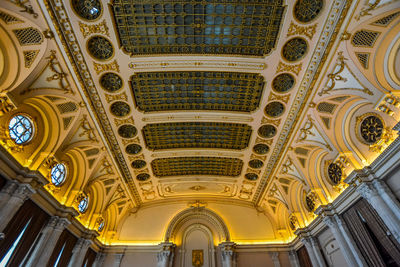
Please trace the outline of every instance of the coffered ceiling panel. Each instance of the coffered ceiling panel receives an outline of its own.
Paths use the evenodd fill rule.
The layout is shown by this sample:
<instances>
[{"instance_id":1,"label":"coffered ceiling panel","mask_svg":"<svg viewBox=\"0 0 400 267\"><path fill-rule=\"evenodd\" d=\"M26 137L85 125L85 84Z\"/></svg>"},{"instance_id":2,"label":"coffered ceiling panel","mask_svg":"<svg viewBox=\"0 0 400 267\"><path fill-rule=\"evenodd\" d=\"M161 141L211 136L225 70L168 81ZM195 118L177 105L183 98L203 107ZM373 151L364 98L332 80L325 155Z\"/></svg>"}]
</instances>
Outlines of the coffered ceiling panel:
<instances>
[{"instance_id":1,"label":"coffered ceiling panel","mask_svg":"<svg viewBox=\"0 0 400 267\"><path fill-rule=\"evenodd\" d=\"M263 90L264 84L264 79L260 74L244 73L200 71L184 71L180 72L144 72L133 75L130 82L133 92L136 104L140 110L145 111L190 110L212 110L241 111L248 112L253 111L258 107Z\"/></svg>"},{"instance_id":2,"label":"coffered ceiling panel","mask_svg":"<svg viewBox=\"0 0 400 267\"><path fill-rule=\"evenodd\" d=\"M233 149L239 150L247 147L250 139L251 132L251 127L245 124L224 123L210 122L182 122L178 123L170 123L148 124L143 129L143 134L147 147L151 150L186 148L210 148Z\"/></svg>"},{"instance_id":3,"label":"coffered ceiling panel","mask_svg":"<svg viewBox=\"0 0 400 267\"><path fill-rule=\"evenodd\" d=\"M168 0L157 2L152 1L116 0L112 3L112 14L116 24L119 41L125 52L132 56L143 54L203 54L207 53L220 54L234 54L260 56L268 55L276 44L285 8L282 0L264 0L234 1L227 0L223 1L212 0L191 2L179 0Z\"/></svg>"},{"instance_id":4,"label":"coffered ceiling panel","mask_svg":"<svg viewBox=\"0 0 400 267\"><path fill-rule=\"evenodd\" d=\"M156 177L174 176L187 175L208 175L229 176L236 177L240 175L243 165L242 160L233 158L207 157L175 157L173 158L165 158L153 160L151 163L151 165L153 172Z\"/></svg>"}]
</instances>

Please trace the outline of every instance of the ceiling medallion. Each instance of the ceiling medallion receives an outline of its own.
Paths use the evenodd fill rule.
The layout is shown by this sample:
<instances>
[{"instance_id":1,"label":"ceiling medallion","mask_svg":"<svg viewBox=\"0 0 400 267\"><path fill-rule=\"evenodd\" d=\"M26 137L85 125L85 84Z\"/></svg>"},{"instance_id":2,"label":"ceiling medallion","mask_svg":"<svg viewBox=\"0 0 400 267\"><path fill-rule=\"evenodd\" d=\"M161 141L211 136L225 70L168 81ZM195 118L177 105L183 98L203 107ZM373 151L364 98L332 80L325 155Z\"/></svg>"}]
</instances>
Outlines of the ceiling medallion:
<instances>
[{"instance_id":1,"label":"ceiling medallion","mask_svg":"<svg viewBox=\"0 0 400 267\"><path fill-rule=\"evenodd\" d=\"M143 72L134 74L131 78L130 84L133 91L134 98L139 110L147 112L155 111L176 110L221 110L245 112L250 112L258 109L264 86L264 79L261 74L251 73L245 73L202 71L180 71L178 72Z\"/></svg>"},{"instance_id":2,"label":"ceiling medallion","mask_svg":"<svg viewBox=\"0 0 400 267\"><path fill-rule=\"evenodd\" d=\"M115 92L122 88L123 84L122 78L118 75L110 72L109 73L105 73L105 74L101 76L100 81L100 85L107 91L111 92Z\"/></svg>"},{"instance_id":3,"label":"ceiling medallion","mask_svg":"<svg viewBox=\"0 0 400 267\"><path fill-rule=\"evenodd\" d=\"M136 144L131 144L126 147L126 152L129 154L133 154L131 155L137 154L141 152L142 148L140 145Z\"/></svg>"},{"instance_id":4,"label":"ceiling medallion","mask_svg":"<svg viewBox=\"0 0 400 267\"><path fill-rule=\"evenodd\" d=\"M251 126L244 124L212 122L180 122L178 123L163 123L149 124L145 125L142 131L146 145L151 150L169 149L184 148L209 148L232 149L240 150L248 147L252 131Z\"/></svg>"},{"instance_id":5,"label":"ceiling medallion","mask_svg":"<svg viewBox=\"0 0 400 267\"><path fill-rule=\"evenodd\" d=\"M335 185L338 185L340 182L342 178L342 170L340 166L338 164L334 163L330 163L328 167L328 177L329 177L331 182Z\"/></svg>"},{"instance_id":6,"label":"ceiling medallion","mask_svg":"<svg viewBox=\"0 0 400 267\"><path fill-rule=\"evenodd\" d=\"M136 160L132 162L131 165L132 167L136 169L140 169L146 166L146 161L142 160Z\"/></svg>"},{"instance_id":7,"label":"ceiling medallion","mask_svg":"<svg viewBox=\"0 0 400 267\"><path fill-rule=\"evenodd\" d=\"M73 9L78 15L84 19L91 21L91 20L95 20L101 16L102 10L101 2L98 0L72 0L71 4L72 4Z\"/></svg>"},{"instance_id":8,"label":"ceiling medallion","mask_svg":"<svg viewBox=\"0 0 400 267\"><path fill-rule=\"evenodd\" d=\"M246 179L253 181L258 179L258 175L254 173L246 173L245 176Z\"/></svg>"},{"instance_id":9,"label":"ceiling medallion","mask_svg":"<svg viewBox=\"0 0 400 267\"><path fill-rule=\"evenodd\" d=\"M128 115L130 112L130 106L126 103L121 101L117 101L112 104L110 108L112 114L116 116L121 117Z\"/></svg>"},{"instance_id":10,"label":"ceiling medallion","mask_svg":"<svg viewBox=\"0 0 400 267\"><path fill-rule=\"evenodd\" d=\"M258 131L259 136L265 138L271 138L275 136L277 132L277 130L275 126L268 124L266 125L264 125L259 128Z\"/></svg>"},{"instance_id":11,"label":"ceiling medallion","mask_svg":"<svg viewBox=\"0 0 400 267\"><path fill-rule=\"evenodd\" d=\"M90 38L87 43L87 48L90 54L95 58L99 60L105 60L109 59L113 56L114 52L114 49L110 41L103 37L99 36L95 36L91 38Z\"/></svg>"},{"instance_id":12,"label":"ceiling medallion","mask_svg":"<svg viewBox=\"0 0 400 267\"><path fill-rule=\"evenodd\" d=\"M254 160L249 161L249 166L254 169L257 169L262 167L264 163L260 160L256 159L252 159Z\"/></svg>"},{"instance_id":13,"label":"ceiling medallion","mask_svg":"<svg viewBox=\"0 0 400 267\"><path fill-rule=\"evenodd\" d=\"M282 55L284 59L291 62L299 60L304 57L308 49L308 47L307 43L304 39L297 37L286 42L282 49Z\"/></svg>"},{"instance_id":14,"label":"ceiling medallion","mask_svg":"<svg viewBox=\"0 0 400 267\"><path fill-rule=\"evenodd\" d=\"M281 93L285 93L289 91L293 86L295 82L294 76L288 73L282 73L284 74L280 74L275 77L272 82L272 87L276 92Z\"/></svg>"},{"instance_id":15,"label":"ceiling medallion","mask_svg":"<svg viewBox=\"0 0 400 267\"><path fill-rule=\"evenodd\" d=\"M277 101L276 101L269 103L265 108L265 114L270 117L274 117L272 118L278 117L282 115L285 109L285 106L281 103Z\"/></svg>"},{"instance_id":16,"label":"ceiling medallion","mask_svg":"<svg viewBox=\"0 0 400 267\"><path fill-rule=\"evenodd\" d=\"M294 11L294 16L298 21L303 23L307 23L311 21L317 17L317 16L321 11L323 7L323 0L299 0L295 2Z\"/></svg>"},{"instance_id":17,"label":"ceiling medallion","mask_svg":"<svg viewBox=\"0 0 400 267\"><path fill-rule=\"evenodd\" d=\"M197 1L190 2L178 0L160 1L144 0L139 2L130 0L113 1L111 5L117 36L124 51L132 56L144 54L232 54L262 56L269 54L276 44L282 23L285 8L282 0L269 1L247 0L249 1L234 0L221 2L217 0Z\"/></svg>"},{"instance_id":18,"label":"ceiling medallion","mask_svg":"<svg viewBox=\"0 0 400 267\"><path fill-rule=\"evenodd\" d=\"M370 145L375 143L380 140L383 134L384 129L384 125L382 120L379 117L372 115L363 119L360 124L360 134L364 142L365 142Z\"/></svg>"},{"instance_id":19,"label":"ceiling medallion","mask_svg":"<svg viewBox=\"0 0 400 267\"><path fill-rule=\"evenodd\" d=\"M257 144L253 147L253 151L258 154L262 155L268 153L269 151L269 146L264 144Z\"/></svg>"},{"instance_id":20,"label":"ceiling medallion","mask_svg":"<svg viewBox=\"0 0 400 267\"><path fill-rule=\"evenodd\" d=\"M150 175L146 173L140 173L142 174L138 174L136 177L137 180L141 181L145 181L149 179L150 177Z\"/></svg>"},{"instance_id":21,"label":"ceiling medallion","mask_svg":"<svg viewBox=\"0 0 400 267\"><path fill-rule=\"evenodd\" d=\"M121 137L126 138L132 138L137 135L137 130L135 126L126 124L121 126L118 129L118 133Z\"/></svg>"}]
</instances>

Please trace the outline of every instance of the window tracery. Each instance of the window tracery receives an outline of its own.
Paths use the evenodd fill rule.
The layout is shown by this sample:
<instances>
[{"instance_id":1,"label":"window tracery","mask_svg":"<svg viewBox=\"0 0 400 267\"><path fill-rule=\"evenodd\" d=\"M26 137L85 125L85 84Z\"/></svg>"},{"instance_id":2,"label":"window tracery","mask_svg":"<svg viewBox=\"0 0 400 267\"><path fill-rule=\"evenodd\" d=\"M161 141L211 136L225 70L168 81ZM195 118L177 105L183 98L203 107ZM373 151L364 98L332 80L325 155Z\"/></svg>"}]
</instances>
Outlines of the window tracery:
<instances>
[{"instance_id":1,"label":"window tracery","mask_svg":"<svg viewBox=\"0 0 400 267\"><path fill-rule=\"evenodd\" d=\"M28 142L32 139L34 132L34 125L32 121L29 117L22 115L16 115L10 120L9 125L9 134L11 139L17 144L23 144Z\"/></svg>"}]
</instances>

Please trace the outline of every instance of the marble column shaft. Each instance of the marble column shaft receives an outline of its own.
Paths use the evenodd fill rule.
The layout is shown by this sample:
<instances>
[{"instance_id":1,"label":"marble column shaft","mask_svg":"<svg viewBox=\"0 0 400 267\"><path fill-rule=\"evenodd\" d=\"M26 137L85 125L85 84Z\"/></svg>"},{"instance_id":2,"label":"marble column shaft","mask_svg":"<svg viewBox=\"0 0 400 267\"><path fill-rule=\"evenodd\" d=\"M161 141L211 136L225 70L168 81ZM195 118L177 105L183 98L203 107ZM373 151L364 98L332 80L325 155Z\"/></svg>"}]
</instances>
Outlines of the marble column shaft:
<instances>
[{"instance_id":1,"label":"marble column shaft","mask_svg":"<svg viewBox=\"0 0 400 267\"><path fill-rule=\"evenodd\" d=\"M300 267L300 265L297 254L295 250L291 250L290 252L289 250L289 259L291 266L292 267Z\"/></svg>"},{"instance_id":2,"label":"marble column shaft","mask_svg":"<svg viewBox=\"0 0 400 267\"><path fill-rule=\"evenodd\" d=\"M365 266L365 262L358 248L350 234L346 226L340 217L336 214L330 216L325 216L322 221L329 227L333 234L340 247L340 249L345 258L345 259L349 266Z\"/></svg>"},{"instance_id":3,"label":"marble column shaft","mask_svg":"<svg viewBox=\"0 0 400 267\"><path fill-rule=\"evenodd\" d=\"M393 211L394 207L390 208L388 204L384 199L391 197L383 190L379 190L375 187L376 183L369 182L365 182L360 185L357 190L363 198L367 200L370 204L376 211L389 229L396 240L400 243L400 221L398 218L399 215L396 215ZM383 195L387 195L384 198Z\"/></svg>"},{"instance_id":4,"label":"marble column shaft","mask_svg":"<svg viewBox=\"0 0 400 267\"><path fill-rule=\"evenodd\" d=\"M270 255L274 265L274 267L281 267L281 266L279 258L279 252L271 252Z\"/></svg>"},{"instance_id":5,"label":"marble column shaft","mask_svg":"<svg viewBox=\"0 0 400 267\"><path fill-rule=\"evenodd\" d=\"M83 263L84 258L87 251L92 242L91 240L80 238L77 242L72 251L72 255L70 261L68 265L68 267L74 267L81 266Z\"/></svg>"},{"instance_id":6,"label":"marble column shaft","mask_svg":"<svg viewBox=\"0 0 400 267\"><path fill-rule=\"evenodd\" d=\"M50 218L49 223L45 226L41 232L41 236L36 245L30 257L25 266L46 266L50 258L59 238L61 234L64 230L70 223L67 219L63 218L59 218L58 216L54 216Z\"/></svg>"},{"instance_id":7,"label":"marble column shaft","mask_svg":"<svg viewBox=\"0 0 400 267\"><path fill-rule=\"evenodd\" d=\"M100 252L98 252L96 256L95 261L93 263L92 267L102 267L104 262L105 258L106 255L104 253Z\"/></svg>"},{"instance_id":8,"label":"marble column shaft","mask_svg":"<svg viewBox=\"0 0 400 267\"><path fill-rule=\"evenodd\" d=\"M322 267L326 267L326 264L322 254L320 248L319 244L315 237L312 237L308 236L310 237L305 237L301 239L301 242L305 245L311 261L314 267L315 266Z\"/></svg>"},{"instance_id":9,"label":"marble column shaft","mask_svg":"<svg viewBox=\"0 0 400 267\"><path fill-rule=\"evenodd\" d=\"M5 229L7 225L25 201L27 199L34 193L34 191L29 184L20 184L16 189L5 202L1 208L0 206L0 232L1 232Z\"/></svg>"}]
</instances>

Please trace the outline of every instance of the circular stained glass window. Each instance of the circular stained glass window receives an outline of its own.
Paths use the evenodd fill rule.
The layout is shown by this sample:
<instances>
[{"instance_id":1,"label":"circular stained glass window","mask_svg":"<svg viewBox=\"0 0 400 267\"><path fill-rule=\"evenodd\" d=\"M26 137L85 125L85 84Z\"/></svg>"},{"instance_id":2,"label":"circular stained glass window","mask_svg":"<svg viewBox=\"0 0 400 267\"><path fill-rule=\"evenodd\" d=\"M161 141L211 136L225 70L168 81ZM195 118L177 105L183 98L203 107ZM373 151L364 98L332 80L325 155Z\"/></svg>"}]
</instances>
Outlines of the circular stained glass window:
<instances>
[{"instance_id":1,"label":"circular stained glass window","mask_svg":"<svg viewBox=\"0 0 400 267\"><path fill-rule=\"evenodd\" d=\"M90 39L89 40L87 44L87 48L90 54L95 58L101 60L106 60L112 57L114 52L114 49L110 41L103 37L99 36L95 36Z\"/></svg>"},{"instance_id":2,"label":"circular stained glass window","mask_svg":"<svg viewBox=\"0 0 400 267\"><path fill-rule=\"evenodd\" d=\"M282 56L287 60L292 62L295 61L299 60L304 57L308 49L308 47L307 43L304 39L300 38L294 38L286 42L282 49Z\"/></svg>"},{"instance_id":3,"label":"circular stained glass window","mask_svg":"<svg viewBox=\"0 0 400 267\"><path fill-rule=\"evenodd\" d=\"M98 232L100 232L104 229L105 223L105 222L102 218L98 226Z\"/></svg>"},{"instance_id":4,"label":"circular stained glass window","mask_svg":"<svg viewBox=\"0 0 400 267\"><path fill-rule=\"evenodd\" d=\"M9 134L11 139L17 144L22 144L26 143L31 140L32 137L34 132L33 122L27 117L22 115L17 115L12 118L9 123Z\"/></svg>"},{"instance_id":5,"label":"circular stained glass window","mask_svg":"<svg viewBox=\"0 0 400 267\"><path fill-rule=\"evenodd\" d=\"M72 0L72 6L76 13L81 17L87 20L94 20L98 18L101 14L102 9L101 4L99 0Z\"/></svg>"},{"instance_id":6,"label":"circular stained glass window","mask_svg":"<svg viewBox=\"0 0 400 267\"><path fill-rule=\"evenodd\" d=\"M65 165L61 163L57 163L51 170L51 182L56 186L60 186L65 180L67 174L67 170Z\"/></svg>"},{"instance_id":7,"label":"circular stained glass window","mask_svg":"<svg viewBox=\"0 0 400 267\"><path fill-rule=\"evenodd\" d=\"M328 175L330 179L331 182L335 185L339 184L342 178L342 170L340 166L339 165L335 163L330 163L328 167Z\"/></svg>"},{"instance_id":8,"label":"circular stained glass window","mask_svg":"<svg viewBox=\"0 0 400 267\"><path fill-rule=\"evenodd\" d=\"M113 73L107 73L103 75L102 75L100 79L100 85L106 90L110 92L114 92L117 91L122 88L123 84L122 78L118 75Z\"/></svg>"},{"instance_id":9,"label":"circular stained glass window","mask_svg":"<svg viewBox=\"0 0 400 267\"><path fill-rule=\"evenodd\" d=\"M118 128L118 133L121 137L126 138L133 138L137 133L137 128L132 125L125 124L127 125L123 125Z\"/></svg>"},{"instance_id":10,"label":"circular stained glass window","mask_svg":"<svg viewBox=\"0 0 400 267\"><path fill-rule=\"evenodd\" d=\"M294 10L294 15L297 20L304 23L307 23L313 20L321 11L323 7L323 0L299 0L295 3Z\"/></svg>"},{"instance_id":11,"label":"circular stained glass window","mask_svg":"<svg viewBox=\"0 0 400 267\"><path fill-rule=\"evenodd\" d=\"M252 180L256 180L258 179L258 175L254 173L246 173L245 176L246 179L250 180L254 181Z\"/></svg>"},{"instance_id":12,"label":"circular stained glass window","mask_svg":"<svg viewBox=\"0 0 400 267\"><path fill-rule=\"evenodd\" d=\"M275 77L272 82L272 88L277 92L281 93L285 93L287 92L293 87L295 80L293 76L293 75L286 73L282 73L284 74L280 74Z\"/></svg>"},{"instance_id":13,"label":"circular stained glass window","mask_svg":"<svg viewBox=\"0 0 400 267\"><path fill-rule=\"evenodd\" d=\"M369 116L362 120L362 121L360 125L360 130L361 136L365 142L369 144L373 144L380 140L382 136L384 127L383 123L381 119L375 116Z\"/></svg>"},{"instance_id":14,"label":"circular stained glass window","mask_svg":"<svg viewBox=\"0 0 400 267\"><path fill-rule=\"evenodd\" d=\"M139 145L135 144L131 144L126 147L126 152L129 154L138 154L142 149L143 148Z\"/></svg>"},{"instance_id":15,"label":"circular stained glass window","mask_svg":"<svg viewBox=\"0 0 400 267\"><path fill-rule=\"evenodd\" d=\"M265 154L269 152L269 146L264 144L257 144L253 147L253 151L258 154Z\"/></svg>"},{"instance_id":16,"label":"circular stained glass window","mask_svg":"<svg viewBox=\"0 0 400 267\"><path fill-rule=\"evenodd\" d=\"M257 159L252 159L254 160L249 161L249 166L252 168L257 169L262 167L263 166L263 162L262 161Z\"/></svg>"},{"instance_id":17,"label":"circular stained glass window","mask_svg":"<svg viewBox=\"0 0 400 267\"><path fill-rule=\"evenodd\" d=\"M140 169L146 166L146 162L142 160L137 160L133 161L131 165L132 165L132 167L136 169Z\"/></svg>"},{"instance_id":18,"label":"circular stained glass window","mask_svg":"<svg viewBox=\"0 0 400 267\"><path fill-rule=\"evenodd\" d=\"M266 115L270 116L271 117L278 117L282 115L285 109L285 107L282 103L275 101L270 103L265 107L265 111Z\"/></svg>"},{"instance_id":19,"label":"circular stained glass window","mask_svg":"<svg viewBox=\"0 0 400 267\"><path fill-rule=\"evenodd\" d=\"M86 212L86 211L88 207L89 200L88 196L85 196L85 197L81 199L78 205L78 209L80 213L82 213Z\"/></svg>"},{"instance_id":20,"label":"circular stained glass window","mask_svg":"<svg viewBox=\"0 0 400 267\"><path fill-rule=\"evenodd\" d=\"M311 212L315 209L315 203L314 198L308 195L305 198L306 205L307 209Z\"/></svg>"},{"instance_id":21,"label":"circular stained glass window","mask_svg":"<svg viewBox=\"0 0 400 267\"><path fill-rule=\"evenodd\" d=\"M126 103L121 101L117 101L112 104L110 108L111 112L112 113L116 116L121 117L128 115L130 112L130 106Z\"/></svg>"},{"instance_id":22,"label":"circular stained glass window","mask_svg":"<svg viewBox=\"0 0 400 267\"><path fill-rule=\"evenodd\" d=\"M141 181L145 181L149 179L150 177L150 175L146 173L140 173L142 174L138 174L136 177L137 180Z\"/></svg>"},{"instance_id":23,"label":"circular stained glass window","mask_svg":"<svg viewBox=\"0 0 400 267\"><path fill-rule=\"evenodd\" d=\"M268 125L264 125L259 128L258 131L259 136L265 138L271 138L275 136L277 131L277 130L273 125L267 124Z\"/></svg>"}]
</instances>

